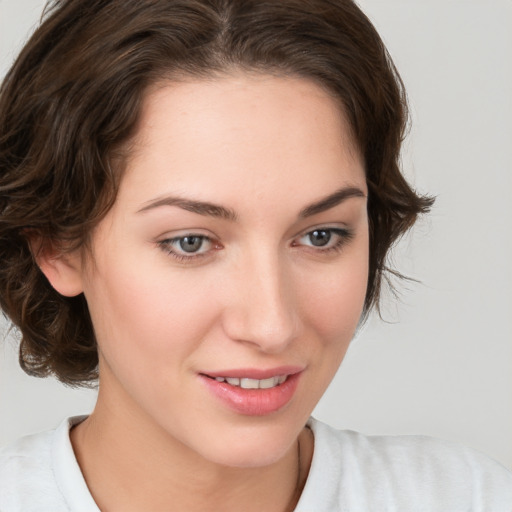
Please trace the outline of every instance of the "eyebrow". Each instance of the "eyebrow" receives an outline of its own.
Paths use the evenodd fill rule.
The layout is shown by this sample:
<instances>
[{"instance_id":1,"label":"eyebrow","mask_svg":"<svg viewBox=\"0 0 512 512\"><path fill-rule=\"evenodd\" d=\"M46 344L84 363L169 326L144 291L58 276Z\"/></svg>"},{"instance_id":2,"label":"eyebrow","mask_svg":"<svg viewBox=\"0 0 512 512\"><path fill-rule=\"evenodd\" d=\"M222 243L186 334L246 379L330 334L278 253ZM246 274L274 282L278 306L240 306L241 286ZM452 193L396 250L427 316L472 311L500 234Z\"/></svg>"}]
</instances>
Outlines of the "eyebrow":
<instances>
[{"instance_id":1,"label":"eyebrow","mask_svg":"<svg viewBox=\"0 0 512 512\"><path fill-rule=\"evenodd\" d=\"M306 218L326 211L340 204L346 200L355 197L366 198L365 193L360 189L356 187L345 187L336 191L332 194L306 207L299 213L299 217Z\"/></svg>"},{"instance_id":2,"label":"eyebrow","mask_svg":"<svg viewBox=\"0 0 512 512\"><path fill-rule=\"evenodd\" d=\"M151 202L137 211L138 214L156 208L163 206L176 206L190 212L212 217L221 218L232 221L236 221L238 217L234 210L226 208L222 206L207 202L191 200L183 198L171 196L167 196Z\"/></svg>"},{"instance_id":3,"label":"eyebrow","mask_svg":"<svg viewBox=\"0 0 512 512\"><path fill-rule=\"evenodd\" d=\"M163 206L175 206L191 212L201 215L214 217L232 221L238 220L238 216L235 211L226 207L208 202L192 200L174 196L167 196L150 202L136 212L141 213ZM338 190L326 197L309 205L300 211L299 218L306 218L328 210L340 204L346 200L353 197L358 197L365 198L366 196L362 190L356 187L345 187Z\"/></svg>"}]
</instances>

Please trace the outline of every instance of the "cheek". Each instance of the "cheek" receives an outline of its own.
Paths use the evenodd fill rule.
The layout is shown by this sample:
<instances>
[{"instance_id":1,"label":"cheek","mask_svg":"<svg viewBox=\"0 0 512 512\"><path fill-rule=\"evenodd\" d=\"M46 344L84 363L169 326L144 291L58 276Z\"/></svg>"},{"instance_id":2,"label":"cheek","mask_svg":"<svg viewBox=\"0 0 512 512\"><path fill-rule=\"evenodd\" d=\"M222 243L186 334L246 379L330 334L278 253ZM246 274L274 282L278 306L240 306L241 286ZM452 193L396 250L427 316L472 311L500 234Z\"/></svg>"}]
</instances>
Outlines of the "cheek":
<instances>
[{"instance_id":1,"label":"cheek","mask_svg":"<svg viewBox=\"0 0 512 512\"><path fill-rule=\"evenodd\" d=\"M88 301L93 323L100 348L105 357L115 360L124 365L129 364L142 365L146 362L164 362L168 366L197 348L214 322L217 315L213 298L214 289L208 289L207 283L200 274L170 271L168 266L151 260L149 264L144 265L142 257L135 261L120 259L101 266L109 271L107 273L98 267L86 287L85 294Z\"/></svg>"},{"instance_id":2,"label":"cheek","mask_svg":"<svg viewBox=\"0 0 512 512\"><path fill-rule=\"evenodd\" d=\"M367 259L364 254L349 265L342 265L337 269L333 269L323 274L305 276L302 288L302 310L304 315L325 343L343 343L348 345L356 329L361 316L365 298L368 278L368 268Z\"/></svg>"}]
</instances>

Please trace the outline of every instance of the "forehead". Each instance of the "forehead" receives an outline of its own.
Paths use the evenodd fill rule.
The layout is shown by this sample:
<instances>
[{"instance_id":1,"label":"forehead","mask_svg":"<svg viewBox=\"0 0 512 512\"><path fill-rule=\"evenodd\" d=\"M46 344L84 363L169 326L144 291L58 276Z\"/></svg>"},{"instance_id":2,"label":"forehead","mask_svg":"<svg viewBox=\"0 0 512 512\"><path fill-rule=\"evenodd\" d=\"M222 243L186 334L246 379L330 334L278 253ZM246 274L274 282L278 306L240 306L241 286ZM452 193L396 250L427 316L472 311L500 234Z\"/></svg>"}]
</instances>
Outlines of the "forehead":
<instances>
[{"instance_id":1,"label":"forehead","mask_svg":"<svg viewBox=\"0 0 512 512\"><path fill-rule=\"evenodd\" d=\"M136 134L133 141L123 182L139 195L143 192L156 193L159 187L170 187L174 191L191 193L200 199L213 188L219 193L219 185L225 186L227 196L238 191L247 190L249 183L253 194L268 193L269 187L286 187L290 193L300 193L306 181L312 194L318 189L318 194L326 193L324 188L354 184L363 187L365 182L362 160L339 102L320 86L306 79L241 73L208 80L185 80L160 83L149 89L145 98Z\"/></svg>"}]
</instances>

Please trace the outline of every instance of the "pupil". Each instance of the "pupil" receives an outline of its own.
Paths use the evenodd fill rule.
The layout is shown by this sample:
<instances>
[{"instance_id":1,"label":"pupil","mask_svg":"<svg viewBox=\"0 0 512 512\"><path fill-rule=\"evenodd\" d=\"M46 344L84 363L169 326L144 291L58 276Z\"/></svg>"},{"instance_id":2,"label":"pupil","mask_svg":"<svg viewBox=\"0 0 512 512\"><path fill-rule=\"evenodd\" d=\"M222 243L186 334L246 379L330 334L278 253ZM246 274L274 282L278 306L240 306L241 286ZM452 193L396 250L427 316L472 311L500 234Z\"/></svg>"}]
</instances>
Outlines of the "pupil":
<instances>
[{"instance_id":1,"label":"pupil","mask_svg":"<svg viewBox=\"0 0 512 512\"><path fill-rule=\"evenodd\" d=\"M180 240L179 244L181 249L186 252L195 252L200 249L202 242L202 238L195 236L187 236L189 237L184 237Z\"/></svg>"},{"instance_id":2,"label":"pupil","mask_svg":"<svg viewBox=\"0 0 512 512\"><path fill-rule=\"evenodd\" d=\"M329 231L323 230L314 230L310 235L310 239L313 245L316 246L324 246L328 244L331 238L331 234Z\"/></svg>"}]
</instances>

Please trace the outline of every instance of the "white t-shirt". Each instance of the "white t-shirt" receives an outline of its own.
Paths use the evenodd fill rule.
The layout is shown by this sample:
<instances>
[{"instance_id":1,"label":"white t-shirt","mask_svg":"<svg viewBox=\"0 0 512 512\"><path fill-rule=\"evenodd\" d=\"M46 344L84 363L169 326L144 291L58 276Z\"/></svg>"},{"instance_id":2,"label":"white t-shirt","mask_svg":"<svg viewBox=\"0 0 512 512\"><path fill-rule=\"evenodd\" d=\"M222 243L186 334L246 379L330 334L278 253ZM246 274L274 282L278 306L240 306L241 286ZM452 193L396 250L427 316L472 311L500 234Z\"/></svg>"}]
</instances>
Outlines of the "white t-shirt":
<instances>
[{"instance_id":1,"label":"white t-shirt","mask_svg":"<svg viewBox=\"0 0 512 512\"><path fill-rule=\"evenodd\" d=\"M512 473L485 456L464 447L426 437L414 436L367 436L349 431L338 431L312 418L309 423L315 438L314 453L309 476L295 512L399 512L467 512L471 511L492 512L512 512ZM54 431L24 437L0 452L0 512L99 512L80 471L69 438L69 428L84 418L76 417L65 421Z\"/></svg>"}]
</instances>

